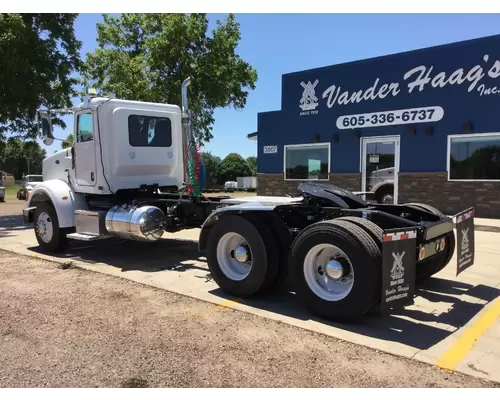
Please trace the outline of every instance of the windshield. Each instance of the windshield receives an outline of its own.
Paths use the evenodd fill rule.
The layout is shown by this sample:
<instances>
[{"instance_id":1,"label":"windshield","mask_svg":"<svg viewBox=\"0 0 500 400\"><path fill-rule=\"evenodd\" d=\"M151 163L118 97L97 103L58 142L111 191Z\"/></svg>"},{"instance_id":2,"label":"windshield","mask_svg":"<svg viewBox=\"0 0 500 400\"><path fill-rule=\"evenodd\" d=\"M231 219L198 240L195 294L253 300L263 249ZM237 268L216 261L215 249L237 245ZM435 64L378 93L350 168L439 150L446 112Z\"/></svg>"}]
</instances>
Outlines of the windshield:
<instances>
[{"instance_id":1,"label":"windshield","mask_svg":"<svg viewBox=\"0 0 500 400\"><path fill-rule=\"evenodd\" d=\"M29 176L28 178L27 176L27 181L30 182L41 182L43 181L43 177L41 176Z\"/></svg>"}]
</instances>

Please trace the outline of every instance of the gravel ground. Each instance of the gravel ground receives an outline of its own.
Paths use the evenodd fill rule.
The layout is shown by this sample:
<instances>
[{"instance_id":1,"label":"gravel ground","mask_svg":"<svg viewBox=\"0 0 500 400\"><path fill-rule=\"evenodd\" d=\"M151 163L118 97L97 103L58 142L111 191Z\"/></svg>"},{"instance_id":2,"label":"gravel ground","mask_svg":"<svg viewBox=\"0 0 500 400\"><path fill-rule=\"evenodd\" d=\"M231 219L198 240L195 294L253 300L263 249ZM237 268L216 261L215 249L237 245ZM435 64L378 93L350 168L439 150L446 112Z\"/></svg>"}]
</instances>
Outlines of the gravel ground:
<instances>
[{"instance_id":1,"label":"gravel ground","mask_svg":"<svg viewBox=\"0 0 500 400\"><path fill-rule=\"evenodd\" d=\"M0 387L498 387L498 385L460 374L447 372L410 360L396 357L235 310L221 308L210 304L113 277L73 268L63 269L57 264L0 251Z\"/></svg>"}]
</instances>

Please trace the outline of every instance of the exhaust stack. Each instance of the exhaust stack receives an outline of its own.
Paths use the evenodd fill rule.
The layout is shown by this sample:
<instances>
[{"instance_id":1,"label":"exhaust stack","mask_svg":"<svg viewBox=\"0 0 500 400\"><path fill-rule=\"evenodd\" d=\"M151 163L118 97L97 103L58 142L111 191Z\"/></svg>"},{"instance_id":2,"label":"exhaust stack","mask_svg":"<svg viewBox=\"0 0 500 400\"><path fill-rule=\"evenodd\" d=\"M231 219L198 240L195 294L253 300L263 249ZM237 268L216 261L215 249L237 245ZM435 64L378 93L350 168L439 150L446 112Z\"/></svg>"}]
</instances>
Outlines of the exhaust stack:
<instances>
[{"instance_id":1,"label":"exhaust stack","mask_svg":"<svg viewBox=\"0 0 500 400\"><path fill-rule=\"evenodd\" d=\"M181 86L181 102L182 106L181 110L182 120L182 131L183 153L183 160L184 168L186 168L188 161L188 147L190 142L193 141L191 118L191 112L188 108L188 92L187 88L190 84L191 78L187 77L183 82Z\"/></svg>"}]
</instances>

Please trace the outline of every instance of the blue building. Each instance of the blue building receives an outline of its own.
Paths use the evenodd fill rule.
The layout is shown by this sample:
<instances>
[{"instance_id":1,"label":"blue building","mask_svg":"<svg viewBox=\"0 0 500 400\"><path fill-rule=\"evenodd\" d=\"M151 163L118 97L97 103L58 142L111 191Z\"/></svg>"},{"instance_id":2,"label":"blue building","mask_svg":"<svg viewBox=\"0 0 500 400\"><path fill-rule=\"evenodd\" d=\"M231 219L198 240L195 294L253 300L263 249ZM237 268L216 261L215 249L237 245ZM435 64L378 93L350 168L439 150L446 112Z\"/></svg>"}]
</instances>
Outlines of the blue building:
<instances>
[{"instance_id":1,"label":"blue building","mask_svg":"<svg viewBox=\"0 0 500 400\"><path fill-rule=\"evenodd\" d=\"M258 141L258 194L265 195L295 194L298 183L310 180L329 182L357 192L371 192L379 201L400 203L414 201L430 203L447 213L454 213L466 207L474 206L478 217L500 217L500 200L498 196L500 185L500 35L487 37L359 61L286 74L282 76L281 110L259 113L257 131L247 136Z\"/></svg>"}]
</instances>

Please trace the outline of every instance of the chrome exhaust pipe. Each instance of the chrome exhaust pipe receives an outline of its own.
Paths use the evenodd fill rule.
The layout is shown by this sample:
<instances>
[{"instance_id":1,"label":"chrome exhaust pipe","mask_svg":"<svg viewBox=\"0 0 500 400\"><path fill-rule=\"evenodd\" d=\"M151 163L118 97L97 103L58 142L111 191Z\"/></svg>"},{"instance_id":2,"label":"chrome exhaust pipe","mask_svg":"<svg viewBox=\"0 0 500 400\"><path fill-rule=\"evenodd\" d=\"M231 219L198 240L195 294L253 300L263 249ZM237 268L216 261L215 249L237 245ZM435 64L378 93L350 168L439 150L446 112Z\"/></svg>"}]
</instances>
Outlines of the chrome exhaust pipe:
<instances>
[{"instance_id":1,"label":"chrome exhaust pipe","mask_svg":"<svg viewBox=\"0 0 500 400\"><path fill-rule=\"evenodd\" d=\"M191 113L188 107L188 90L187 88L190 84L191 78L187 77L183 82L181 86L181 102L182 132L183 154L183 168L186 168L188 161L188 154L187 154L189 143L193 140L191 118Z\"/></svg>"},{"instance_id":2,"label":"chrome exhaust pipe","mask_svg":"<svg viewBox=\"0 0 500 400\"><path fill-rule=\"evenodd\" d=\"M183 82L181 86L182 110L183 114L188 112L188 99L187 88L190 84L191 77L187 77Z\"/></svg>"}]
</instances>

